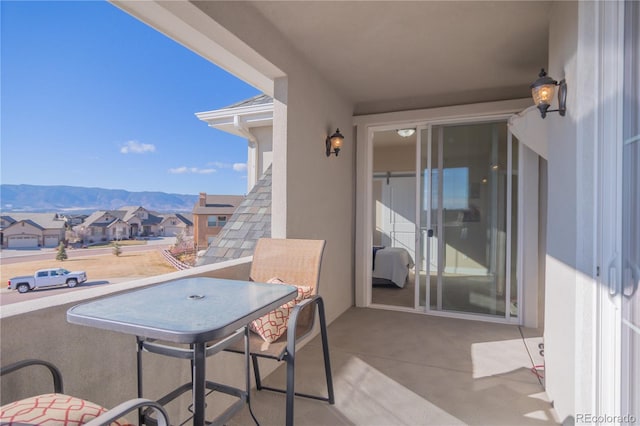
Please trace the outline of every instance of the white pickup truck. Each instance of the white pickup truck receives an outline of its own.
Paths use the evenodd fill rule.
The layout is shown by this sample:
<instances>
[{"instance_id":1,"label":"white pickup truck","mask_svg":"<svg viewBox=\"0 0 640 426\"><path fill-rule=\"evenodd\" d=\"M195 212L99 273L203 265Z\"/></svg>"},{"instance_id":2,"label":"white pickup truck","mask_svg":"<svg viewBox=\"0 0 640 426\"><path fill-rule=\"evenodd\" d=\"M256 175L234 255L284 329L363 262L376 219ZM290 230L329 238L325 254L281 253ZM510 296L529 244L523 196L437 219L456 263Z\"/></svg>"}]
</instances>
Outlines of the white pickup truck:
<instances>
[{"instance_id":1,"label":"white pickup truck","mask_svg":"<svg viewBox=\"0 0 640 426\"><path fill-rule=\"evenodd\" d=\"M88 279L85 271L77 271L71 272L62 268L52 268L50 269L37 270L33 276L22 276L11 278L8 282L8 288L12 290L17 289L19 293L25 293L32 289L53 286L66 285L71 288L75 287L79 283L83 283Z\"/></svg>"}]
</instances>

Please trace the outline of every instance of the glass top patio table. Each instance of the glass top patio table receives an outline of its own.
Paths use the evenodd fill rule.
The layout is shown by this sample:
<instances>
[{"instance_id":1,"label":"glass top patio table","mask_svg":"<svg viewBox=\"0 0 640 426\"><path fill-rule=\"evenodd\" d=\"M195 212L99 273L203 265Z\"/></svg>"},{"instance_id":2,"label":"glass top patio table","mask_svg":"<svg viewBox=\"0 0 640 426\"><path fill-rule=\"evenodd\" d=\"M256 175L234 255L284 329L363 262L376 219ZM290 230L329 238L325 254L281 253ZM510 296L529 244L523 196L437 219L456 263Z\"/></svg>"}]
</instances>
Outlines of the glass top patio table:
<instances>
[{"instance_id":1,"label":"glass top patio table","mask_svg":"<svg viewBox=\"0 0 640 426\"><path fill-rule=\"evenodd\" d=\"M201 277L176 280L104 298L74 306L67 311L67 322L135 335L139 343L137 358L138 397L142 397L142 371L141 346L146 339L156 339L179 343L191 344L191 357L193 365L193 381L173 390L160 400L168 402L188 389L192 389L193 407L193 424L197 426L211 425L223 425L249 401L249 352L245 351L245 390L207 381L205 360L210 349L214 349L212 354L222 349L240 335L248 346L248 326L251 322L279 306L295 298L297 294L297 286L270 284ZM212 422L205 422L205 396L206 388L235 396L238 400ZM207 342L224 339L208 348ZM141 412L141 423L146 423ZM176 356L160 351L166 355Z\"/></svg>"},{"instance_id":2,"label":"glass top patio table","mask_svg":"<svg viewBox=\"0 0 640 426\"><path fill-rule=\"evenodd\" d=\"M178 343L201 343L225 337L279 306L295 298L297 291L296 286L271 284L201 277L176 280L104 298L74 306L67 311L67 320L71 323L115 331L153 339L160 339Z\"/></svg>"}]
</instances>

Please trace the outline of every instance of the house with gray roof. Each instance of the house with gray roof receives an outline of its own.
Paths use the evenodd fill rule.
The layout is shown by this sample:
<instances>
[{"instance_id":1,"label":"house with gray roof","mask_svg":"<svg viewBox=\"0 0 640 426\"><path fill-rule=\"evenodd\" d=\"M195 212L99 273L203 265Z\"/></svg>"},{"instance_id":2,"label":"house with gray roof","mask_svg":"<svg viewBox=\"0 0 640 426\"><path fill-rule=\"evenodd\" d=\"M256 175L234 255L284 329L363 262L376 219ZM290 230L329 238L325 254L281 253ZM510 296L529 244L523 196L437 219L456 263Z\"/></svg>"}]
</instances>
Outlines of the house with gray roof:
<instances>
[{"instance_id":1,"label":"house with gray roof","mask_svg":"<svg viewBox=\"0 0 640 426\"><path fill-rule=\"evenodd\" d=\"M149 236L174 236L183 232L190 236L193 228L193 222L183 214L162 214L150 211L140 206L126 206L116 210L102 210L94 212L81 224L74 227L74 231L82 238L83 242L89 243Z\"/></svg>"},{"instance_id":2,"label":"house with gray roof","mask_svg":"<svg viewBox=\"0 0 640 426\"><path fill-rule=\"evenodd\" d=\"M2 244L2 248L9 248L13 249L22 248L55 247L62 241L65 241L66 221L56 213L12 213L4 213L0 218L0 240Z\"/></svg>"}]
</instances>

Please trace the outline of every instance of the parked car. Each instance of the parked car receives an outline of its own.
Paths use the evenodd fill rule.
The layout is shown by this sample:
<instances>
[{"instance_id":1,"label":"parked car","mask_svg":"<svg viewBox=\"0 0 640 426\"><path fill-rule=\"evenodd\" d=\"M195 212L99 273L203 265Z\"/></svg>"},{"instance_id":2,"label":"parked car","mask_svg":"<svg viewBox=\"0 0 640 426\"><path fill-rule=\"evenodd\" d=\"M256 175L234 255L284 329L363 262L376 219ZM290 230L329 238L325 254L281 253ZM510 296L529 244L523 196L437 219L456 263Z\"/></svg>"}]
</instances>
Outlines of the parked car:
<instances>
[{"instance_id":1,"label":"parked car","mask_svg":"<svg viewBox=\"0 0 640 426\"><path fill-rule=\"evenodd\" d=\"M11 278L8 282L8 288L12 290L17 289L21 294L37 288L65 285L71 288L75 287L79 283L83 283L88 279L85 271L75 271L71 272L62 268L51 268L49 269L43 269L36 271L33 276L22 276Z\"/></svg>"}]
</instances>

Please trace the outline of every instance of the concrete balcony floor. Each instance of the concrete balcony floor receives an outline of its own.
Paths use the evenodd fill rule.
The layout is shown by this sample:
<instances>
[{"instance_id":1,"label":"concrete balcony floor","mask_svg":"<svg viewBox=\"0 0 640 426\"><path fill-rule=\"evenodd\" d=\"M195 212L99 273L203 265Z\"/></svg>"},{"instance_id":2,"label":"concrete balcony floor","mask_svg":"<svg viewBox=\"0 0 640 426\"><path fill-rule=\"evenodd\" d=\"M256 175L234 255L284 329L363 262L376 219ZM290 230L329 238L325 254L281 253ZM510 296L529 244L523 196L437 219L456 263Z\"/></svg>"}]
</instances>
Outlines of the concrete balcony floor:
<instances>
[{"instance_id":1,"label":"concrete balcony floor","mask_svg":"<svg viewBox=\"0 0 640 426\"><path fill-rule=\"evenodd\" d=\"M323 402L301 398L295 400L295 425L442 425L465 424L492 425L538 425L559 423L544 391L542 382L530 368L543 363L537 345L542 341L539 331L515 326L470 321L382 310L352 308L329 326L329 338L336 402L333 406ZM298 352L296 360L296 391L326 394L320 342L317 337ZM285 398L283 394L254 390L251 395L253 411L261 425L284 425ZM281 367L263 381L265 385L284 387L285 374L283 362ZM247 407L227 424L232 425L254 425Z\"/></svg>"}]
</instances>

